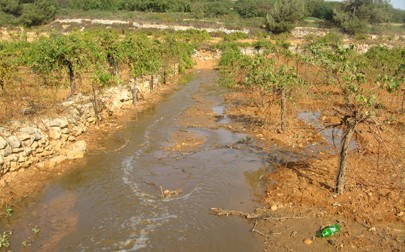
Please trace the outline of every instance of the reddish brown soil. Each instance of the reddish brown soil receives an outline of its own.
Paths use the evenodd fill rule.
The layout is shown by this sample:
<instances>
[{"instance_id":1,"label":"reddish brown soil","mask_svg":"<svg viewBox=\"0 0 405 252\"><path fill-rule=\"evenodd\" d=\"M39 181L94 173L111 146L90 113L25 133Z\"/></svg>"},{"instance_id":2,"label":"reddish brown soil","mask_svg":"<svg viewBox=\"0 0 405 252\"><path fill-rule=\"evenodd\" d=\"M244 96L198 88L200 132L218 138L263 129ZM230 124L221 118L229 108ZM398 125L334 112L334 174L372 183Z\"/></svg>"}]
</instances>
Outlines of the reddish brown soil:
<instances>
[{"instance_id":1,"label":"reddish brown soil","mask_svg":"<svg viewBox=\"0 0 405 252\"><path fill-rule=\"evenodd\" d=\"M405 139L403 135L405 118L404 114L398 113L398 103L392 103L391 113L386 112L378 115L380 120L395 116L396 122L384 125L382 135L385 143L380 146L371 132L374 127L361 126L358 131L363 133L356 138L360 146L350 154L344 195L337 196L334 192L338 161L337 154L330 155L322 151L315 155L306 151L306 146L319 142L321 150L324 142L316 129L297 119L297 111L320 111L322 122L337 122L338 118L332 112L332 107L338 104L338 100L317 98L313 91L300 93L296 103L290 103L288 117L289 128L287 132L280 133L278 104L267 95L262 108L258 92L242 89L231 93L227 97L226 113L236 122L231 126L237 131L243 131L251 134L259 145L263 146L270 154L276 145L288 153L300 154L296 160L287 155L282 157L265 179L266 193L264 200L272 217L266 220L258 219L253 231L265 238L266 248L270 251L405 251L405 184L404 149ZM324 239L314 237L319 228L339 222L343 230L330 238Z\"/></svg>"}]
</instances>

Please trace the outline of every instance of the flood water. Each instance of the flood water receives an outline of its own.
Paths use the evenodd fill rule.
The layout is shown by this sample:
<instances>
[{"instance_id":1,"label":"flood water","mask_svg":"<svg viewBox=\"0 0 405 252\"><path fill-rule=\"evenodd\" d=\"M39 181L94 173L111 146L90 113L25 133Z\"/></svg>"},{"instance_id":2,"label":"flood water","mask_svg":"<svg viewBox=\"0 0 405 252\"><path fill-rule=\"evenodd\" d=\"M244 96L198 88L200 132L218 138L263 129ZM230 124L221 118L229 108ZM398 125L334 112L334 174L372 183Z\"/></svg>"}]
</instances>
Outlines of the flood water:
<instances>
[{"instance_id":1,"label":"flood water","mask_svg":"<svg viewBox=\"0 0 405 252\"><path fill-rule=\"evenodd\" d=\"M21 243L27 241L25 251L236 251L262 251L262 242L258 235L250 232L252 224L238 217L218 217L210 214L210 208L217 207L234 210L251 211L258 207L255 182L250 181L256 172L267 165L263 157L248 150L226 148L225 145L233 144L246 135L231 132L223 127L213 128L186 128L179 126L179 118L184 111L195 103L192 96L198 91L214 103L212 111L224 117L217 124L226 124L229 120L224 113L222 90L217 86L218 74L212 70L202 70L195 73L189 82L167 97L161 104L154 108L139 114L111 139L106 139L104 143L110 150L129 141L127 146L116 152L112 151L92 153L76 163L76 167L70 172L51 182L37 199L25 203L24 207L17 209L7 224L14 232L11 241L11 248L16 251L23 249ZM171 134L178 130L188 131L205 138L206 142L201 148L187 155L183 155L167 150ZM166 189L179 189L183 191L178 198L163 199L159 197L159 188ZM40 229L39 235L34 235L32 229L36 226Z\"/></svg>"}]
</instances>

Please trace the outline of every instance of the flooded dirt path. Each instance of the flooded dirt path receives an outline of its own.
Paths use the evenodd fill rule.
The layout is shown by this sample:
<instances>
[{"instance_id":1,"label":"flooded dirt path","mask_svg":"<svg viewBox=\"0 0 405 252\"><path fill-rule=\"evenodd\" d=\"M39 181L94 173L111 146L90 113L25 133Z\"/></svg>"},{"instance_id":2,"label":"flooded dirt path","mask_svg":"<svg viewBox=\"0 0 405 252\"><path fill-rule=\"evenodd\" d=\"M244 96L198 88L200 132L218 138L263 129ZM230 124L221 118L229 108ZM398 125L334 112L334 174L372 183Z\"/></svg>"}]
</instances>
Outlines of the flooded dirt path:
<instances>
[{"instance_id":1,"label":"flooded dirt path","mask_svg":"<svg viewBox=\"0 0 405 252\"><path fill-rule=\"evenodd\" d=\"M28 246L25 251L232 251L263 251L262 243L254 233L250 233L251 225L245 220L238 218L221 218L210 214L210 208L215 207L245 211L252 211L261 204L257 202L257 179L254 173L267 166L262 156L247 149L228 148L246 135L230 132L225 126L229 120L224 113L222 90L217 86L218 74L215 70L197 70L190 81L156 107L148 111L138 114L136 118L104 143L107 149L115 150L124 143L128 143L124 148L120 148L116 151L93 153L77 163L77 167L67 174L51 182L37 200L28 202L9 219L7 224L14 232L11 241L12 248L20 249L24 240ZM166 189L171 190L182 189L179 197L161 198L160 193ZM41 231L35 236L31 230L37 226Z\"/></svg>"}]
</instances>

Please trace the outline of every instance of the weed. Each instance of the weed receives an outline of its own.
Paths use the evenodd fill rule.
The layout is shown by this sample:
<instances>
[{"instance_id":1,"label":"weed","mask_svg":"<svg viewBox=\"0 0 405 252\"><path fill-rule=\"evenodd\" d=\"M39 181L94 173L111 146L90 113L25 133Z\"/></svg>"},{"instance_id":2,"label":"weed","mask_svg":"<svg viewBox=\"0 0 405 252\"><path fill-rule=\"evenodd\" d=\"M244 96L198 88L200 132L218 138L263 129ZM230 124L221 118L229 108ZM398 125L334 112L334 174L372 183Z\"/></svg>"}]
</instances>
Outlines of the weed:
<instances>
[{"instance_id":1,"label":"weed","mask_svg":"<svg viewBox=\"0 0 405 252\"><path fill-rule=\"evenodd\" d=\"M248 144L251 140L252 139L248 136L245 136L247 137L242 138L237 141L238 144Z\"/></svg>"},{"instance_id":2,"label":"weed","mask_svg":"<svg viewBox=\"0 0 405 252\"><path fill-rule=\"evenodd\" d=\"M41 229L37 226L36 225L33 229L32 227L32 230L35 235L39 234L40 230Z\"/></svg>"},{"instance_id":3,"label":"weed","mask_svg":"<svg viewBox=\"0 0 405 252\"><path fill-rule=\"evenodd\" d=\"M7 207L5 210L6 215L7 217L11 217L12 213L14 212L12 208L11 207Z\"/></svg>"},{"instance_id":4,"label":"weed","mask_svg":"<svg viewBox=\"0 0 405 252\"><path fill-rule=\"evenodd\" d=\"M32 245L33 244L29 241L24 240L21 244L23 247L28 247Z\"/></svg>"},{"instance_id":5,"label":"weed","mask_svg":"<svg viewBox=\"0 0 405 252\"><path fill-rule=\"evenodd\" d=\"M12 232L10 231L7 231L3 232L0 236L0 248L6 247L6 248L10 247L10 245L9 240L12 234Z\"/></svg>"}]
</instances>

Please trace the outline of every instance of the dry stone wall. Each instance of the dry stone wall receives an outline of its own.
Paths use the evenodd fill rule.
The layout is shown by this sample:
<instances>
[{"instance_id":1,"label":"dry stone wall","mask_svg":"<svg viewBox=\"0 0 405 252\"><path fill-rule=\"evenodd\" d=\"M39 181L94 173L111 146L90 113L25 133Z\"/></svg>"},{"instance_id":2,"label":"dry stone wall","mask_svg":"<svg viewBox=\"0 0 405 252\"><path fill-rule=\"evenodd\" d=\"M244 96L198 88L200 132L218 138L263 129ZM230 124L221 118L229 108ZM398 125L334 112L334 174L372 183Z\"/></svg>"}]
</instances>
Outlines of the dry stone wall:
<instances>
[{"instance_id":1,"label":"dry stone wall","mask_svg":"<svg viewBox=\"0 0 405 252\"><path fill-rule=\"evenodd\" d=\"M81 158L85 155L87 145L84 140L79 140L81 135L88 131L89 127L97 122L93 102L93 97L78 94L70 100L62 103L64 109L62 114L54 118L46 117L38 117L26 122L15 121L6 126L0 126L0 175L33 166L39 168L52 168L63 161ZM136 79L126 85L120 85L104 90L98 95L99 111L102 115L107 116L120 110L126 107L133 106L133 101L134 88L140 94L152 91L150 87L152 76L146 76L142 79ZM154 88L162 84L162 78L157 75L153 76ZM178 66L175 65L171 75L178 72Z\"/></svg>"}]
</instances>

